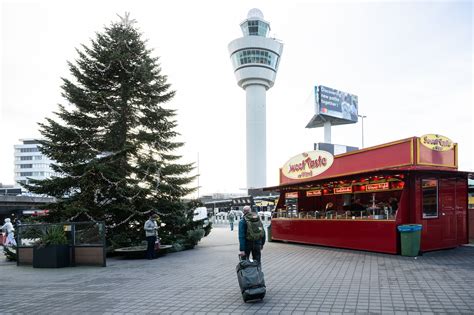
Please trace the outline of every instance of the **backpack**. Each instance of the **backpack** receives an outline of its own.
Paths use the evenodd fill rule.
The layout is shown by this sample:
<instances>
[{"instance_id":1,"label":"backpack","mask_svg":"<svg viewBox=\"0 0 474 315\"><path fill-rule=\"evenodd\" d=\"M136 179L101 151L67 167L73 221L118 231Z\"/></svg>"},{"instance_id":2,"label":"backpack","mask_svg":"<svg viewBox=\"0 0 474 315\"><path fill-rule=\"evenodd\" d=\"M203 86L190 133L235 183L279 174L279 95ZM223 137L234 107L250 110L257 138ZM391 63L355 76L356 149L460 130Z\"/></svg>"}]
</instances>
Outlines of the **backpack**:
<instances>
[{"instance_id":1,"label":"backpack","mask_svg":"<svg viewBox=\"0 0 474 315\"><path fill-rule=\"evenodd\" d=\"M230 212L228 216L228 219L232 221L235 220L235 216L234 212Z\"/></svg>"},{"instance_id":2,"label":"backpack","mask_svg":"<svg viewBox=\"0 0 474 315\"><path fill-rule=\"evenodd\" d=\"M265 233L263 225L257 213L251 213L249 214L244 216L247 226L246 239L251 241L255 241L263 239L265 235Z\"/></svg>"}]
</instances>

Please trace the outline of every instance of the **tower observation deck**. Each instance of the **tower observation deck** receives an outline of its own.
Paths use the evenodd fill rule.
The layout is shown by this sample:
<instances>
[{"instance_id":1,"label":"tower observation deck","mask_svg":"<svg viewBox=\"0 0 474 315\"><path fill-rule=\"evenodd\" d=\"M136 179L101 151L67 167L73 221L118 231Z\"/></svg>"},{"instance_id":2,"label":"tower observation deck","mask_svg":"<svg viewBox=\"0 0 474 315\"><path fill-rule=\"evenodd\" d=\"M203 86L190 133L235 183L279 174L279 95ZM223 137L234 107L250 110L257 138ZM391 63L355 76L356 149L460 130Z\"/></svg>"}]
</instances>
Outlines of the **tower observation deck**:
<instances>
[{"instance_id":1,"label":"tower observation deck","mask_svg":"<svg viewBox=\"0 0 474 315\"><path fill-rule=\"evenodd\" d=\"M240 24L244 36L236 39L229 43L228 48L236 79L238 85L246 91L246 137L247 189L266 187L266 91L274 85L279 63L283 48L283 43L268 37L270 25L264 18L262 12L258 9L252 9L248 12L247 19Z\"/></svg>"}]
</instances>

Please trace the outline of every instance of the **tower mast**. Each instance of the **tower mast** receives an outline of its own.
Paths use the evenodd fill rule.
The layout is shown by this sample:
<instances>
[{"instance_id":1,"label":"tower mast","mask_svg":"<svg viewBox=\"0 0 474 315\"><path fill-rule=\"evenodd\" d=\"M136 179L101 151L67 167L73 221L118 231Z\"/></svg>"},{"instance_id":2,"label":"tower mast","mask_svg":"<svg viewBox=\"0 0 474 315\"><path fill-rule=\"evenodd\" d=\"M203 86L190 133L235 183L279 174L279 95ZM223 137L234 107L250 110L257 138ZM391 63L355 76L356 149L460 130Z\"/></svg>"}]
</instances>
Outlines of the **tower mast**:
<instances>
[{"instance_id":1,"label":"tower mast","mask_svg":"<svg viewBox=\"0 0 474 315\"><path fill-rule=\"evenodd\" d=\"M244 36L229 43L228 48L238 85L246 91L246 145L247 189L266 187L266 91L273 86L276 76L283 47L282 43L268 36L270 29L270 24L265 20L261 10L253 8L249 11L246 19L240 25Z\"/></svg>"}]
</instances>

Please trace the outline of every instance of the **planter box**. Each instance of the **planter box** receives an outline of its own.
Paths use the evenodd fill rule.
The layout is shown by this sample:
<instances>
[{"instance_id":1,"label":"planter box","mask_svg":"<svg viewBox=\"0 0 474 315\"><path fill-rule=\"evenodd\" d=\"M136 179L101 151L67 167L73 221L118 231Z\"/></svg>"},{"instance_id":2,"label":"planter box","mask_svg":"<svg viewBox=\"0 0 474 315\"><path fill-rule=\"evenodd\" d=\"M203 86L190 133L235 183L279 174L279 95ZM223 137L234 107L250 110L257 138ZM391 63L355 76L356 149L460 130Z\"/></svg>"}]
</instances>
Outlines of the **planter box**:
<instances>
[{"instance_id":1,"label":"planter box","mask_svg":"<svg viewBox=\"0 0 474 315\"><path fill-rule=\"evenodd\" d=\"M57 268L66 267L70 265L70 254L69 245L53 245L39 248L34 246L33 251L33 268Z\"/></svg>"}]
</instances>

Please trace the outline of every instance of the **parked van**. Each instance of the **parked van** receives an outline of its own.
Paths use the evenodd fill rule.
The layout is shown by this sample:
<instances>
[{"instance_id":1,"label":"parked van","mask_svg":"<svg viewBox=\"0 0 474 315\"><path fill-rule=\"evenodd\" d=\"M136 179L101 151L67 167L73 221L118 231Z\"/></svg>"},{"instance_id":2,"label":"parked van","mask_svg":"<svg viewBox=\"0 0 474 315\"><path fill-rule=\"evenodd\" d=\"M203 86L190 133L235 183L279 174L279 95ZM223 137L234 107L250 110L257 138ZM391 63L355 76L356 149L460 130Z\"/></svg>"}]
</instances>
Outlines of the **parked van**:
<instances>
[{"instance_id":1,"label":"parked van","mask_svg":"<svg viewBox=\"0 0 474 315\"><path fill-rule=\"evenodd\" d=\"M202 221L203 225L203 227L206 227L209 223L208 216L208 212L206 207L197 207L194 211L193 221L197 222L198 221Z\"/></svg>"}]
</instances>

